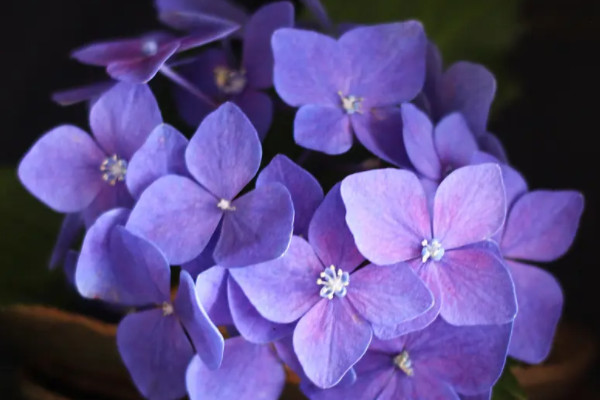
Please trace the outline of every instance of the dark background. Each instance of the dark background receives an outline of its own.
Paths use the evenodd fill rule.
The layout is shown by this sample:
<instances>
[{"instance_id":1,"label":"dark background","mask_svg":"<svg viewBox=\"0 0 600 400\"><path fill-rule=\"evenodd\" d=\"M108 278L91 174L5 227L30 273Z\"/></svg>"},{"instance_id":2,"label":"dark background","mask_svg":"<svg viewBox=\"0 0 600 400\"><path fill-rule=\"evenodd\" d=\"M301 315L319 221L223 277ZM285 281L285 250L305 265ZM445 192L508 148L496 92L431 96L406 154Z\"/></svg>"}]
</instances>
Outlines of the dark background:
<instances>
[{"instance_id":1,"label":"dark background","mask_svg":"<svg viewBox=\"0 0 600 400\"><path fill-rule=\"evenodd\" d=\"M451 58L493 63L489 66L497 75L501 98L494 104L489 128L504 142L511 162L527 179L531 188L577 189L585 193L586 205L577 239L567 255L549 266L563 285L566 298L564 320L579 323L598 337L600 330L600 294L598 233L598 164L600 160L600 131L598 127L600 84L600 2L593 0L515 0L514 29L509 45L493 56L454 46ZM14 168L22 155L40 135L56 125L67 122L87 128L87 114L84 106L60 107L50 101L50 92L104 78L103 70L77 64L67 56L72 49L95 40L130 36L159 27L151 0L5 0L0 11L0 127L0 167ZM9 237L13 227L10 222L1 221L0 239ZM369 2L345 0L348 7L369 7ZM483 40L494 42L495 32L488 30ZM258 0L243 2L252 7L262 2ZM15 266L0 265L1 269ZM491 7L487 12L496 13Z\"/></svg>"}]
</instances>

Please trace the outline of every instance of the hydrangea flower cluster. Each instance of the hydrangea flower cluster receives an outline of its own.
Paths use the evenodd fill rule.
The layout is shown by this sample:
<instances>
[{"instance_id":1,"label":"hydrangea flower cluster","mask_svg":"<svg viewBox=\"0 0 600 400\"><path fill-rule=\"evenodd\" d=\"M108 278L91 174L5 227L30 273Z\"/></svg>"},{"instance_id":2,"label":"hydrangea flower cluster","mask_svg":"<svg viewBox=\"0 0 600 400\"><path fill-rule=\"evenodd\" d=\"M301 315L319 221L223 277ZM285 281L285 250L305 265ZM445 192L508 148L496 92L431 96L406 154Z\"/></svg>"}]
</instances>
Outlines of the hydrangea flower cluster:
<instances>
[{"instance_id":1,"label":"hydrangea flower cluster","mask_svg":"<svg viewBox=\"0 0 600 400\"><path fill-rule=\"evenodd\" d=\"M563 303L561 287L549 272L529 263L550 262L566 253L574 238L583 208L583 195L574 191L529 190L522 176L508 162L500 141L485 128L496 85L492 74L480 65L460 61L443 71L441 56L417 20L369 26L355 25L335 36L295 26L293 5L285 1L268 4L252 14L228 1L156 0L161 22L184 33L152 32L138 38L96 43L75 51L72 56L83 63L105 67L112 81L61 93L55 97L65 103L88 100L91 135L73 125L61 125L44 134L22 159L17 171L22 184L44 204L65 216L51 265L63 264L81 296L127 307L117 333L117 347L135 385L146 399L169 400L187 395L192 399L278 399L289 370L301 377L301 389L310 399L488 399L508 356L533 364L547 358ZM264 161L261 142L270 130L274 109L296 109L292 134L299 147L329 155L342 154L359 144L387 164L387 168L357 170L325 191L314 176L282 153ZM177 111L196 131L188 136L165 122L148 82L158 74L173 82ZM337 32L319 1L305 0L326 32ZM72 248L81 229L86 232L79 252ZM215 45L184 57L179 54L210 43Z\"/></svg>"}]
</instances>

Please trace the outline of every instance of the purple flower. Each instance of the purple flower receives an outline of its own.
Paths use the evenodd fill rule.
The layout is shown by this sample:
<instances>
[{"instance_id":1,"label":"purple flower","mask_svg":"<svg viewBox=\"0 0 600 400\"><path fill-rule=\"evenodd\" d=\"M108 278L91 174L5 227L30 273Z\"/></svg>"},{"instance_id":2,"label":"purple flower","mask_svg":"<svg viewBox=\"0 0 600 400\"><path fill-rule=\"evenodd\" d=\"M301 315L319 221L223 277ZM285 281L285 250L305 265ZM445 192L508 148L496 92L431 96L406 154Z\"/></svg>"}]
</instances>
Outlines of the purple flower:
<instances>
[{"instance_id":1,"label":"purple flower","mask_svg":"<svg viewBox=\"0 0 600 400\"><path fill-rule=\"evenodd\" d=\"M90 124L94 138L75 126L61 125L47 133L38 140L24 157L18 168L19 177L24 186L35 196L51 208L59 212L68 213L82 213L88 227L101 212L116 207L128 207L133 204L133 200L124 183L126 178L129 161L157 125L162 124L162 117L154 96L147 86L120 83L101 96L90 109Z\"/></svg>"},{"instance_id":2,"label":"purple flower","mask_svg":"<svg viewBox=\"0 0 600 400\"><path fill-rule=\"evenodd\" d=\"M181 68L182 74L190 79L190 81L212 100L212 104L197 97L188 91L178 88L177 97L180 112L185 120L191 125L196 125L219 104L229 100L236 103L254 124L261 138L265 136L271 124L273 111L272 100L262 90L270 88L273 84L273 56L270 44L272 35L275 29L294 26L294 8L290 2L278 2L262 6L249 20L244 29L242 58L239 64L232 61L230 56L222 49L210 49L201 54L196 61Z\"/></svg>"},{"instance_id":3,"label":"purple flower","mask_svg":"<svg viewBox=\"0 0 600 400\"><path fill-rule=\"evenodd\" d=\"M493 163L459 168L446 177L435 192L431 214L424 189L416 175L409 171L393 169L374 170L355 174L343 179L341 191L347 210L346 220L361 253L373 263L384 265L407 261L435 295L436 304L426 317L430 320L439 312L447 322L457 325L500 324L512 321L516 313L516 304L513 283L496 245L489 240L502 226L505 216L505 196L500 167Z\"/></svg>"},{"instance_id":4,"label":"purple flower","mask_svg":"<svg viewBox=\"0 0 600 400\"><path fill-rule=\"evenodd\" d=\"M221 362L223 351L223 338L196 298L193 280L186 271L181 272L179 290L171 303L170 284L170 267L161 252L151 243L131 233L124 226L130 211L116 208L101 215L88 231L84 241L75 272L75 282L78 290L85 297L129 306L142 307L140 311L127 315L118 326L117 343L120 354L137 387L144 396L151 399L173 399L185 395L184 373L189 361L196 352L210 368L217 368Z\"/></svg>"},{"instance_id":5,"label":"purple flower","mask_svg":"<svg viewBox=\"0 0 600 400\"><path fill-rule=\"evenodd\" d=\"M247 342L241 337L235 337L226 340L223 362L220 368L216 370L212 370L205 365L199 357L194 357L187 370L186 378L188 393L191 400L217 399L224 400L251 399L256 400L275 400L279 398L285 383L285 374L282 363L278 359L270 345L258 345Z\"/></svg>"},{"instance_id":6,"label":"purple flower","mask_svg":"<svg viewBox=\"0 0 600 400\"><path fill-rule=\"evenodd\" d=\"M526 182L515 172L514 178L507 182L509 210L504 229L498 236L500 248L514 280L519 311L514 323L514 329L509 350L511 356L529 363L539 363L547 357L550 351L555 330L562 311L563 295L559 284L551 274L527 262L547 262L554 261L565 253L573 242L583 209L584 201L583 196L577 191L553 191L539 190L528 192Z\"/></svg>"},{"instance_id":7,"label":"purple flower","mask_svg":"<svg viewBox=\"0 0 600 400\"><path fill-rule=\"evenodd\" d=\"M293 334L294 349L306 375L319 387L327 388L337 384L351 367L360 359L370 344L375 326L397 326L425 312L432 304L432 295L406 265L383 267L371 265L357 269L363 260L344 221L344 209L337 185L332 189L314 215L309 227L308 241L294 235L289 249L281 258L261 264L229 271L261 315L270 320L280 323L290 323L299 319Z\"/></svg>"},{"instance_id":8,"label":"purple flower","mask_svg":"<svg viewBox=\"0 0 600 400\"><path fill-rule=\"evenodd\" d=\"M372 132L371 119L386 119L371 110L396 105L410 100L418 94L422 87L424 78L426 39L421 24L415 21L356 28L343 34L339 40L314 32L295 29L280 29L273 34L272 43L275 61L274 82L278 94L289 105L300 108L296 115L294 125L294 136L297 143L301 146L330 154L339 154L348 151L353 143L352 134L353 129L361 142L371 150L374 135L382 132Z\"/></svg>"},{"instance_id":9,"label":"purple flower","mask_svg":"<svg viewBox=\"0 0 600 400\"><path fill-rule=\"evenodd\" d=\"M270 260L283 254L288 247L293 227L293 206L288 191L281 184L262 185L238 198L236 197L255 175L260 165L262 150L256 131L245 115L233 103L226 103L205 118L190 141L185 152L185 163L190 174L196 180L174 175L167 175L152 183L142 194L133 210L127 225L128 229L152 241L165 253L172 264L181 264L192 260L203 251L216 229L221 223L221 232L213 254L216 264L226 267L237 267Z\"/></svg>"},{"instance_id":10,"label":"purple flower","mask_svg":"<svg viewBox=\"0 0 600 400\"><path fill-rule=\"evenodd\" d=\"M356 366L357 380L354 385L334 388L311 393L310 400L341 399L351 398L391 400L396 399L408 400L437 399L459 400L488 391L500 376L505 362L507 348L511 331L511 324L484 326L458 327L448 324L439 318L423 330L388 341L374 340L369 350Z\"/></svg>"},{"instance_id":11,"label":"purple flower","mask_svg":"<svg viewBox=\"0 0 600 400\"><path fill-rule=\"evenodd\" d=\"M72 53L72 57L83 63L98 66L106 67L107 73L114 79L135 83L144 83L150 81L169 58L176 53L191 49L223 38L239 28L236 24L206 16L197 16L199 23L203 28L196 31L187 36L179 38L165 32L158 32L150 33L138 38L128 39L121 39L91 44L76 50Z\"/></svg>"}]
</instances>

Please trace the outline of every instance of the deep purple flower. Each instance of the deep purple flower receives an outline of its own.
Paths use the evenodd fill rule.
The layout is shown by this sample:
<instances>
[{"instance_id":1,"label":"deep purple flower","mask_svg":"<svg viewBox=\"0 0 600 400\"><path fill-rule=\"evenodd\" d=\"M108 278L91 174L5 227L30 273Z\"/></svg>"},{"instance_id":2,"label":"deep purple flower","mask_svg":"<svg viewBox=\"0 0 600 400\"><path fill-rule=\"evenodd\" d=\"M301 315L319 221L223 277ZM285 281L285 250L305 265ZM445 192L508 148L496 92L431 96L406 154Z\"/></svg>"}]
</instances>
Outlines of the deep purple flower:
<instances>
[{"instance_id":1,"label":"deep purple flower","mask_svg":"<svg viewBox=\"0 0 600 400\"><path fill-rule=\"evenodd\" d=\"M210 49L201 54L196 61L181 68L181 73L211 99L212 103L200 99L190 92L180 88L176 89L180 113L189 124L195 126L219 104L229 100L236 103L254 124L261 138L265 136L271 124L273 111L272 100L262 90L270 88L273 84L273 56L270 43L272 34L276 29L294 26L294 8L290 2L278 2L265 5L253 14L244 28L243 39L242 58L238 65L226 51L219 49Z\"/></svg>"},{"instance_id":2,"label":"deep purple flower","mask_svg":"<svg viewBox=\"0 0 600 400\"><path fill-rule=\"evenodd\" d=\"M237 267L265 261L281 256L288 247L293 227L293 206L288 192L284 186L275 183L258 187L240 197L236 197L256 174L261 160L261 146L255 129L238 107L231 103L226 103L205 118L188 144L185 155L187 169L195 181L185 177L173 175L164 176L153 183L144 191L133 210L127 225L128 229L152 241L165 253L172 264L181 264L192 260L203 251L216 229L221 224L221 233L212 256L219 266Z\"/></svg>"},{"instance_id":3,"label":"deep purple flower","mask_svg":"<svg viewBox=\"0 0 600 400\"><path fill-rule=\"evenodd\" d=\"M245 399L262 400L275 400L279 398L285 384L285 374L283 366L270 345L258 345L247 342L241 337L235 337L226 340L223 362L220 368L216 370L212 370L205 365L199 357L194 357L187 370L186 378L188 393L191 400L203 400L208 399L231 400Z\"/></svg>"},{"instance_id":4,"label":"deep purple flower","mask_svg":"<svg viewBox=\"0 0 600 400\"><path fill-rule=\"evenodd\" d=\"M386 120L385 108L410 100L418 94L422 87L424 78L426 39L421 23L413 21L365 27L359 27L343 34L339 40L314 32L295 29L280 29L273 34L272 43L275 61L274 80L276 90L282 99L291 106L300 107L295 117L294 136L297 143L301 146L330 154L339 154L350 150L353 130L362 144L377 154L373 144L378 141L373 138L383 132L373 132L373 120Z\"/></svg>"},{"instance_id":5,"label":"deep purple flower","mask_svg":"<svg viewBox=\"0 0 600 400\"><path fill-rule=\"evenodd\" d=\"M282 257L265 263L229 271L259 312L268 319L280 323L289 323L299 320L293 335L294 349L306 375L319 387L327 388L337 384L348 370L360 359L370 344L375 326L397 326L425 312L432 304L432 295L406 265L383 267L371 265L356 270L363 260L344 221L344 208L337 185L332 189L314 215L309 227L308 241L295 235L289 249Z\"/></svg>"},{"instance_id":6,"label":"deep purple flower","mask_svg":"<svg viewBox=\"0 0 600 400\"><path fill-rule=\"evenodd\" d=\"M388 169L368 171L348 176L342 183L341 193L347 209L346 220L361 253L373 263L384 265L407 261L435 295L436 303L428 318L434 317L438 311L447 322L456 325L499 324L512 321L516 313L516 305L513 282L496 245L489 240L502 226L505 216L505 196L500 167L491 163L459 168L445 178L436 190L431 213L423 186L415 174L406 170Z\"/></svg>"},{"instance_id":7,"label":"deep purple flower","mask_svg":"<svg viewBox=\"0 0 600 400\"><path fill-rule=\"evenodd\" d=\"M210 368L217 368L221 362L223 351L223 338L196 298L193 280L186 271L182 271L178 291L172 302L170 291L170 267L163 255L153 244L131 233L123 227L130 211L124 209L114 209L100 216L87 232L77 264L75 278L76 287L84 297L102 300L128 306L143 307L140 311L129 314L120 322L117 333L117 343L120 354L137 387L144 396L151 399L174 399L185 395L184 373L188 364L194 354L198 354Z\"/></svg>"},{"instance_id":8,"label":"deep purple flower","mask_svg":"<svg viewBox=\"0 0 600 400\"><path fill-rule=\"evenodd\" d=\"M90 124L94 138L75 126L63 125L55 128L40 138L23 158L18 169L19 178L25 187L35 196L51 208L59 212L68 213L82 213L88 227L101 212L116 207L130 207L134 202L124 183L127 173L128 163L156 126L162 123L162 117L154 96L147 86L120 83L101 96L92 106L90 112Z\"/></svg>"},{"instance_id":9,"label":"deep purple flower","mask_svg":"<svg viewBox=\"0 0 600 400\"><path fill-rule=\"evenodd\" d=\"M457 327L438 319L423 330L388 341L375 340L363 358L356 364L357 380L354 385L329 389L311 393L310 400L341 400L350 398L388 400L421 400L426 399L455 400L471 398L472 395L485 396L502 372L511 331L511 324L483 326Z\"/></svg>"},{"instance_id":10,"label":"deep purple flower","mask_svg":"<svg viewBox=\"0 0 600 400\"><path fill-rule=\"evenodd\" d=\"M223 20L207 16L196 16L199 20L199 26L198 30L185 37L178 37L166 32L156 32L147 34L138 38L113 40L91 44L76 50L72 53L72 57L83 63L98 66L106 67L107 73L114 79L135 83L145 83L152 79L168 59L176 53L191 49L220 39L239 29L239 25Z\"/></svg>"}]
</instances>

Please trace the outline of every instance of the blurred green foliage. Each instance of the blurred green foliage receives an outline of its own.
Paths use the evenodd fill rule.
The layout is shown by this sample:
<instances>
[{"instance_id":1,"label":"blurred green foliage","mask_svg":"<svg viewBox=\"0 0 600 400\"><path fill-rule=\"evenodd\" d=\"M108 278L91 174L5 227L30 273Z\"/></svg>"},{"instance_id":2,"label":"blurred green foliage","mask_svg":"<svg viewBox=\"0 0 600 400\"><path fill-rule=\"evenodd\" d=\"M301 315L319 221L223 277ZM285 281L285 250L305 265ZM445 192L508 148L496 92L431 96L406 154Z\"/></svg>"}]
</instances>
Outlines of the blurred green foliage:
<instances>
[{"instance_id":1,"label":"blurred green foliage","mask_svg":"<svg viewBox=\"0 0 600 400\"><path fill-rule=\"evenodd\" d=\"M517 362L509 358L506 364L502 375L494 387L492 395L492 400L527 400L527 396L514 375L511 370L511 367Z\"/></svg>"}]
</instances>

